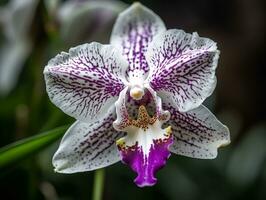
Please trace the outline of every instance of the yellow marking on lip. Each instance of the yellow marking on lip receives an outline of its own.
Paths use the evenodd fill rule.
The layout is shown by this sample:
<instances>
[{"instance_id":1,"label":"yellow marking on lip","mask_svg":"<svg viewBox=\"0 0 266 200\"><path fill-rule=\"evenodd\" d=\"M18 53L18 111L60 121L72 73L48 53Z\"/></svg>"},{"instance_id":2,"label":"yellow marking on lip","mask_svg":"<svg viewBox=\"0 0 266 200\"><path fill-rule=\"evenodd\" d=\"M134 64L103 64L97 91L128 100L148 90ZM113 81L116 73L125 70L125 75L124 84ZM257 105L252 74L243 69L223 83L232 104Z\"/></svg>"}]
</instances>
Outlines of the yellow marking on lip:
<instances>
[{"instance_id":1,"label":"yellow marking on lip","mask_svg":"<svg viewBox=\"0 0 266 200\"><path fill-rule=\"evenodd\" d=\"M141 105L138 110L138 115L137 119L133 119L130 117L124 122L120 125L121 129L124 129L131 126L139 128L144 130L145 131L148 129L149 125L153 125L157 120L162 121L166 119L166 116L164 115L158 116L156 115L152 117L150 117L144 105ZM171 128L172 127L167 127L167 135L169 135L172 133Z\"/></svg>"},{"instance_id":2,"label":"yellow marking on lip","mask_svg":"<svg viewBox=\"0 0 266 200\"><path fill-rule=\"evenodd\" d=\"M119 147L123 147L125 145L125 141L124 138L121 138L116 141L116 145L121 146Z\"/></svg>"},{"instance_id":3,"label":"yellow marking on lip","mask_svg":"<svg viewBox=\"0 0 266 200\"><path fill-rule=\"evenodd\" d=\"M172 132L171 126L169 126L164 130L166 131L166 135L169 136L173 133Z\"/></svg>"},{"instance_id":4,"label":"yellow marking on lip","mask_svg":"<svg viewBox=\"0 0 266 200\"><path fill-rule=\"evenodd\" d=\"M139 111L137 120L132 120L131 123L133 126L144 129L145 130L149 129L148 128L148 125L150 125L154 124L157 119L158 118L154 117L151 118L147 112L146 108L144 108L146 107L142 105L139 107Z\"/></svg>"}]
</instances>

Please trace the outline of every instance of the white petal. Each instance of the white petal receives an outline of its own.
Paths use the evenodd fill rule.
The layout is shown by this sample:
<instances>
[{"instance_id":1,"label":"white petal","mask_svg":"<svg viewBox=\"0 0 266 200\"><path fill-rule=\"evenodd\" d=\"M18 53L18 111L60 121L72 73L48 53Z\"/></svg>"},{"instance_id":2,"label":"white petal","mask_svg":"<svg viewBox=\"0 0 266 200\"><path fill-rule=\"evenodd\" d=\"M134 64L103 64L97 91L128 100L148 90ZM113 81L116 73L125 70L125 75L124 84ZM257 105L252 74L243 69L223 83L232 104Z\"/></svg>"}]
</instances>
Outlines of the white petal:
<instances>
[{"instance_id":1,"label":"white petal","mask_svg":"<svg viewBox=\"0 0 266 200\"><path fill-rule=\"evenodd\" d=\"M126 58L129 64L129 67L126 73L128 77L130 83L134 84L145 79L149 70L149 67L145 59L144 53L147 51L148 46L156 34L166 29L161 19L154 13L149 9L143 6L139 3L135 3L119 15L113 29L111 39L111 44L116 46L117 48L121 49L122 53Z\"/></svg>"},{"instance_id":2,"label":"white petal","mask_svg":"<svg viewBox=\"0 0 266 200\"><path fill-rule=\"evenodd\" d=\"M170 106L163 107L168 110L171 114L171 118L168 125L172 127L174 138L174 144L169 149L174 153L194 158L209 159L214 159L217 155L217 149L230 143L230 136L228 128L220 122L217 119L207 108L202 105L200 107L185 113L181 113L174 108Z\"/></svg>"},{"instance_id":3,"label":"white petal","mask_svg":"<svg viewBox=\"0 0 266 200\"><path fill-rule=\"evenodd\" d=\"M61 142L59 148L55 154L53 158L53 163L56 172L65 173L73 173L78 172L89 171L108 166L117 162L120 160L119 154L115 142L116 140L123 136L123 132L118 132L113 129L112 124L115 119L115 115L113 114L104 118L103 121L91 124L86 123L78 121L73 124L66 133Z\"/></svg>"},{"instance_id":4,"label":"white petal","mask_svg":"<svg viewBox=\"0 0 266 200\"><path fill-rule=\"evenodd\" d=\"M215 70L218 62L219 52L217 49L216 43L209 39L205 38L199 37L197 33L189 34L181 30L169 30L156 36L153 41L149 46L146 55L146 59L150 66L150 71L148 79L146 80L154 90L158 92L159 96L161 96L164 102L169 102L181 112L185 112L199 106L207 97L211 95L216 85Z\"/></svg>"},{"instance_id":5,"label":"white petal","mask_svg":"<svg viewBox=\"0 0 266 200\"><path fill-rule=\"evenodd\" d=\"M46 83L46 88L49 96L52 102L67 114L79 120L92 123L106 114L110 108L114 107L114 103L118 98L120 91L122 91L124 87L124 69L126 65L122 57L109 45L102 45L98 43L91 43L78 46L70 49L69 53L61 53L51 60L45 68L44 72Z\"/></svg>"}]
</instances>

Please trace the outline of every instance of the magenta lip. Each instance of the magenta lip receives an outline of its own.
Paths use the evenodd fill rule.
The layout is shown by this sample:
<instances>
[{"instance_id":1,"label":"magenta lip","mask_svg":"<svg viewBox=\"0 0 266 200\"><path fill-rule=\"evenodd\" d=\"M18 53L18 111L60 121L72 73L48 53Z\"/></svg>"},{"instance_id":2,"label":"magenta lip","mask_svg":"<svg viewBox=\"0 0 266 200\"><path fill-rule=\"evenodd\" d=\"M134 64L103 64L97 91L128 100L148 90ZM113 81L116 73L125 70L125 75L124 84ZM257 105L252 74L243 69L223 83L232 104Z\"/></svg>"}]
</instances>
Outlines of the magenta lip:
<instances>
[{"instance_id":1,"label":"magenta lip","mask_svg":"<svg viewBox=\"0 0 266 200\"><path fill-rule=\"evenodd\" d=\"M170 137L163 140L153 140L153 143L150 148L148 155L144 155L141 145L140 147L137 142L134 146L122 148L118 147L119 149L122 160L122 162L130 166L131 169L137 173L137 176L134 181L137 186L142 187L148 186L152 186L156 184L157 180L155 177L156 172L160 169L164 167L166 163L166 161L170 156L171 154L169 150L170 145L173 143L173 136L171 135Z\"/></svg>"}]
</instances>

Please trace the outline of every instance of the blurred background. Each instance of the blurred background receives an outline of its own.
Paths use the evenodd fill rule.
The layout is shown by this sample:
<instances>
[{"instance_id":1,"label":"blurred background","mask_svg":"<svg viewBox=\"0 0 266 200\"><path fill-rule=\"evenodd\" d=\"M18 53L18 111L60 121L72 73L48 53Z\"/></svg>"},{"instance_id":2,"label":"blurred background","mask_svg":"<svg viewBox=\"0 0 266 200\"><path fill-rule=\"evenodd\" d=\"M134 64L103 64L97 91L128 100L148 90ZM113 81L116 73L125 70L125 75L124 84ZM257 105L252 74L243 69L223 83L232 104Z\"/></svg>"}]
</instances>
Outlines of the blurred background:
<instances>
[{"instance_id":1,"label":"blurred background","mask_svg":"<svg viewBox=\"0 0 266 200\"><path fill-rule=\"evenodd\" d=\"M200 36L208 37L216 41L221 52L217 73L218 83L214 94L203 103L230 129L232 143L228 146L219 150L218 158L214 160L198 160L175 155L170 158L165 168L159 171L157 185L153 187L140 189L132 182L135 175L129 168L120 163L111 166L106 169L106 177L104 191L104 200L136 199L185 200L211 200L266 199L266 109L265 94L266 90L265 41L265 1L253 0L178 0L174 1L166 0L146 0L141 2L150 8L162 18L168 28L176 28L191 32L197 31ZM42 72L49 59L61 51L67 51L71 47L87 42L96 41L103 43L108 43L113 24L118 14L134 1L127 0L123 1L49 0L0 0L0 146L2 147L13 142L62 125L72 123L74 120L63 113L50 102L46 93ZM80 200L91 199L93 180L93 172L68 175L54 173L51 161L52 156L59 145L56 143L37 154L16 164L0 172L0 183L1 199L6 200L40 200Z\"/></svg>"}]
</instances>

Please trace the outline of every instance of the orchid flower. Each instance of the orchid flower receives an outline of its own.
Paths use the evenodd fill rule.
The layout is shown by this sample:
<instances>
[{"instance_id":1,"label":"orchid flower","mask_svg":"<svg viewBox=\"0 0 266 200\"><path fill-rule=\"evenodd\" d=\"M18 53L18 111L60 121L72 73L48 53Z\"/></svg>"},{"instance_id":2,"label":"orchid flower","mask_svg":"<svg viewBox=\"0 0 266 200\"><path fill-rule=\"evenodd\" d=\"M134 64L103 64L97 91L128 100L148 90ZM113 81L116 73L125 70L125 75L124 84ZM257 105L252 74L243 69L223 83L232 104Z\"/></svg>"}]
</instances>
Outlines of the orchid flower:
<instances>
[{"instance_id":1,"label":"orchid flower","mask_svg":"<svg viewBox=\"0 0 266 200\"><path fill-rule=\"evenodd\" d=\"M139 3L135 3L119 15L113 29L111 38L110 45L103 45L95 42L78 46L70 49L68 53L63 52L50 60L44 71L47 92L52 102L66 113L78 120L69 129L64 136L58 149L53 158L53 163L56 172L69 173L89 171L105 167L121 160L138 174L134 182L140 187L149 186L156 184L155 172L164 166L171 152L177 154L194 158L211 159L217 157L217 148L230 142L229 131L202 103L214 90L216 83L215 68L216 70L219 54L216 43L209 39L200 37L197 33L189 34L177 29L167 30L161 19L153 12Z\"/></svg>"}]
</instances>

